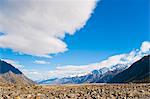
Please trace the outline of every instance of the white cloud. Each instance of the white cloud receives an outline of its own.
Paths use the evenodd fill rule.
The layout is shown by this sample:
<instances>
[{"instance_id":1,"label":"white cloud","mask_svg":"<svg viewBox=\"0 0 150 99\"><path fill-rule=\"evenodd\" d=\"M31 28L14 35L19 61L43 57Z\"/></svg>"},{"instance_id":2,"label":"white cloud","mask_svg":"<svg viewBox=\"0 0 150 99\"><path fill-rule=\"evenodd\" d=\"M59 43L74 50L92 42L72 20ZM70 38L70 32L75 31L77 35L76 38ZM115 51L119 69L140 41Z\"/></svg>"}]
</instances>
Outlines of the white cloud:
<instances>
[{"instance_id":1,"label":"white cloud","mask_svg":"<svg viewBox=\"0 0 150 99\"><path fill-rule=\"evenodd\" d=\"M150 42L146 41L145 40L142 44L141 48L140 48L142 53L145 53L150 52Z\"/></svg>"},{"instance_id":2,"label":"white cloud","mask_svg":"<svg viewBox=\"0 0 150 99\"><path fill-rule=\"evenodd\" d=\"M39 64L49 64L51 63L43 60L35 60L34 63Z\"/></svg>"},{"instance_id":3,"label":"white cloud","mask_svg":"<svg viewBox=\"0 0 150 99\"><path fill-rule=\"evenodd\" d=\"M126 58L131 56L128 56L128 54L120 54L122 55L117 55L109 57L109 58L98 63L94 63L85 65L79 65L81 66L77 65L70 65L58 67L56 67L56 70L49 71L50 78L57 77L59 78L71 76L84 75L89 73L93 70L98 69L105 67L109 67L117 64L125 64L125 63L130 61ZM127 60L122 60L124 58Z\"/></svg>"},{"instance_id":4,"label":"white cloud","mask_svg":"<svg viewBox=\"0 0 150 99\"><path fill-rule=\"evenodd\" d=\"M21 71L29 78L35 81L38 80L48 79L50 76L48 72L49 71L44 71L44 74L42 71L34 70L22 69Z\"/></svg>"},{"instance_id":5,"label":"white cloud","mask_svg":"<svg viewBox=\"0 0 150 99\"><path fill-rule=\"evenodd\" d=\"M3 48L10 48L18 52L31 55L43 57L50 57L49 54L54 54L62 52L67 51L67 46L63 39L64 38L66 33L72 35L78 30L82 28L90 17L96 5L97 0L0 0L0 32L2 32L6 34L0 36L0 47Z\"/></svg>"},{"instance_id":6,"label":"white cloud","mask_svg":"<svg viewBox=\"0 0 150 99\"><path fill-rule=\"evenodd\" d=\"M4 61L12 65L17 68L22 68L25 67L18 62L19 61L9 59L1 59Z\"/></svg>"}]
</instances>

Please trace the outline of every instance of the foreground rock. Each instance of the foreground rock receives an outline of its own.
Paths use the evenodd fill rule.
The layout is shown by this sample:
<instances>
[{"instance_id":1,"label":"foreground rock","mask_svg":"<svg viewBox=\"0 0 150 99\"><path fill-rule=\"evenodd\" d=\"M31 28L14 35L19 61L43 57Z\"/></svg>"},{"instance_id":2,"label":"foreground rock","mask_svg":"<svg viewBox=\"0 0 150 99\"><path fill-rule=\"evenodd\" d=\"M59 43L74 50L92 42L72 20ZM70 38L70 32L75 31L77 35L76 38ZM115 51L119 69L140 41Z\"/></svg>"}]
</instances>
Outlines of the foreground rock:
<instances>
[{"instance_id":1,"label":"foreground rock","mask_svg":"<svg viewBox=\"0 0 150 99\"><path fill-rule=\"evenodd\" d=\"M95 84L85 85L87 84L81 85L48 85L41 85L24 86L0 84L0 99L134 99L150 99L150 83L148 84L108 84L103 85L99 84Z\"/></svg>"}]
</instances>

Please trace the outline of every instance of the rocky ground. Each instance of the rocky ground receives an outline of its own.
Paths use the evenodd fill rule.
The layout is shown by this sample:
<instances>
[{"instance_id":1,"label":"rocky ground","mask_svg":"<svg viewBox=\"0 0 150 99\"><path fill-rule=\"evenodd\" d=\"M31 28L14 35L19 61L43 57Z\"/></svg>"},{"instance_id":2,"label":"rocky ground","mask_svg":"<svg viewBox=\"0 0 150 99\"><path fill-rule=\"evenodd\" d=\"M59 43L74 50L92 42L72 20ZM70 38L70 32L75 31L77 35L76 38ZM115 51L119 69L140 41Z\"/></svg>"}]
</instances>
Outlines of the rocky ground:
<instances>
[{"instance_id":1,"label":"rocky ground","mask_svg":"<svg viewBox=\"0 0 150 99\"><path fill-rule=\"evenodd\" d=\"M148 84L92 84L74 85L37 85L27 86L4 84L0 84L0 99L150 99L150 83Z\"/></svg>"}]
</instances>

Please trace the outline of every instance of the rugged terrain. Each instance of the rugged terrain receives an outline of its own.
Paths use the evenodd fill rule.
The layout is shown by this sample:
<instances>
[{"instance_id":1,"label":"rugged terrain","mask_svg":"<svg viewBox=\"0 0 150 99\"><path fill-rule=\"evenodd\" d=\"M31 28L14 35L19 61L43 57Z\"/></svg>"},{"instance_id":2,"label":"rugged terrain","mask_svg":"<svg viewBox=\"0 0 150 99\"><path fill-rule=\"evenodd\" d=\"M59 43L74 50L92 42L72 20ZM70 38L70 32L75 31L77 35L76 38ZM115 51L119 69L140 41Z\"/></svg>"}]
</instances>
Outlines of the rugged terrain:
<instances>
[{"instance_id":1,"label":"rugged terrain","mask_svg":"<svg viewBox=\"0 0 150 99\"><path fill-rule=\"evenodd\" d=\"M74 85L41 85L23 86L16 85L2 84L0 86L0 99L150 99L150 83L146 83L148 84L92 84Z\"/></svg>"}]
</instances>

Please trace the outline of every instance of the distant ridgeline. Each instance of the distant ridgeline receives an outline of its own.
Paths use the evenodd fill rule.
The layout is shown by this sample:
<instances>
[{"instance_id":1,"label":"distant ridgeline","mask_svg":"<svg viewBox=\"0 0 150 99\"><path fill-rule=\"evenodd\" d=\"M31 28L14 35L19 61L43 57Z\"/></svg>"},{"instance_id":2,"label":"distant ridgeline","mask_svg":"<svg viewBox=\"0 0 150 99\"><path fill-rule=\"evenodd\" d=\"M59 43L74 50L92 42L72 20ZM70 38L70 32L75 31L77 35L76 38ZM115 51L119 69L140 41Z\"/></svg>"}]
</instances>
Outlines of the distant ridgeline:
<instances>
[{"instance_id":1,"label":"distant ridgeline","mask_svg":"<svg viewBox=\"0 0 150 99\"><path fill-rule=\"evenodd\" d=\"M34 82L26 77L25 75L24 77L24 74L16 68L10 64L4 61L0 60L0 83L4 83L17 84L34 84Z\"/></svg>"},{"instance_id":2,"label":"distant ridgeline","mask_svg":"<svg viewBox=\"0 0 150 99\"><path fill-rule=\"evenodd\" d=\"M149 82L150 84L150 55L144 57L138 61L134 63L129 67L127 65L123 64L119 64L112 66L111 71L110 69L105 67L101 69L92 71L91 73L83 76L67 77L66 77L59 79L58 78L52 79L44 80L40 82L37 83L42 84L74 84L91 83L127 83L132 82L141 83L139 82L147 83Z\"/></svg>"}]
</instances>

